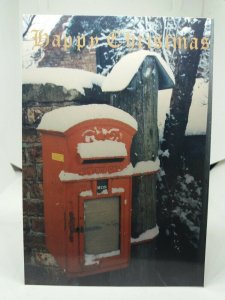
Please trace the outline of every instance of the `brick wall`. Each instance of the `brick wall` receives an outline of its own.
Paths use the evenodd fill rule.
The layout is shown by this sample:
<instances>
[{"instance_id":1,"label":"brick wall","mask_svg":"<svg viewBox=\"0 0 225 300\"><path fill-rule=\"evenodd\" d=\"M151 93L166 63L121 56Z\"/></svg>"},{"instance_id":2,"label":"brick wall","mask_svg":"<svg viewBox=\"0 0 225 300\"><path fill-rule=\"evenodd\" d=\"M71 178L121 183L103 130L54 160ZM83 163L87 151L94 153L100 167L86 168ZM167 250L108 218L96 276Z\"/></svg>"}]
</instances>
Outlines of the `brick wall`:
<instances>
[{"instance_id":1,"label":"brick wall","mask_svg":"<svg viewBox=\"0 0 225 300\"><path fill-rule=\"evenodd\" d=\"M86 47L80 51L69 49L65 50L62 41L61 43L61 47L53 47L51 42L44 49L44 54L43 58L39 62L38 67L55 67L76 68L81 69L92 72L96 73L96 53L95 49L90 50ZM63 24L68 21L69 16L63 16L56 25L53 29L50 34L50 42L52 39L51 36L58 35L62 36L63 30L64 32Z\"/></svg>"},{"instance_id":2,"label":"brick wall","mask_svg":"<svg viewBox=\"0 0 225 300\"><path fill-rule=\"evenodd\" d=\"M46 248L45 243L44 213L43 202L42 167L42 149L40 140L40 136L36 129L44 113L63 106L92 103L94 99L102 104L106 100L99 87L95 86L91 89L85 89L86 96L82 95L76 90L67 90L60 86L55 86L51 84L40 85L26 84L23 87L23 147L22 151L23 155L23 207L24 231L25 278L26 283L33 284L37 283L40 284L68 284L67 280L55 261L53 257ZM38 67L60 67L81 69L96 73L96 55L95 50L84 49L79 52L70 50L65 51L63 47L59 48L54 48L51 43L43 49L44 55L42 59L39 63ZM50 35L58 34L61 35L63 31L63 24L68 21L69 16L63 16L53 30Z\"/></svg>"},{"instance_id":3,"label":"brick wall","mask_svg":"<svg viewBox=\"0 0 225 300\"><path fill-rule=\"evenodd\" d=\"M50 84L41 85L25 84L22 90L23 109L22 113L23 119L23 141L22 145L23 163L23 207L24 229L24 246L26 282L30 284L68 284L68 280L58 266L53 257L46 248L45 243L44 213L43 202L42 167L42 148L40 139L40 135L36 129L41 120L43 114L56 108L65 106L97 102L104 103L109 103L109 97L100 92L100 88L95 86L91 89L85 89L86 96L82 95L77 90L67 90L63 87ZM76 280L70 284L77 284Z\"/></svg>"},{"instance_id":4,"label":"brick wall","mask_svg":"<svg viewBox=\"0 0 225 300\"><path fill-rule=\"evenodd\" d=\"M82 50L79 52L73 53L67 52L62 48L54 48L48 47L45 51L45 55L38 65L40 67L59 67L74 68L81 69L92 72L96 72L96 55L95 50L90 51L86 48Z\"/></svg>"},{"instance_id":5,"label":"brick wall","mask_svg":"<svg viewBox=\"0 0 225 300\"><path fill-rule=\"evenodd\" d=\"M40 140L40 135L36 129L44 113L61 106L76 104L79 100L85 98L77 92L73 94L74 99L67 101L64 99L71 96L70 92L60 87L46 84L45 86L41 85L30 85L23 85L23 147L22 151L23 157L23 207L24 229L24 245L25 263L26 283L41 283L45 284L45 278L50 283L54 284L61 283L63 275L53 257L47 250L45 244L44 212L43 205L42 165L42 148Z\"/></svg>"}]
</instances>

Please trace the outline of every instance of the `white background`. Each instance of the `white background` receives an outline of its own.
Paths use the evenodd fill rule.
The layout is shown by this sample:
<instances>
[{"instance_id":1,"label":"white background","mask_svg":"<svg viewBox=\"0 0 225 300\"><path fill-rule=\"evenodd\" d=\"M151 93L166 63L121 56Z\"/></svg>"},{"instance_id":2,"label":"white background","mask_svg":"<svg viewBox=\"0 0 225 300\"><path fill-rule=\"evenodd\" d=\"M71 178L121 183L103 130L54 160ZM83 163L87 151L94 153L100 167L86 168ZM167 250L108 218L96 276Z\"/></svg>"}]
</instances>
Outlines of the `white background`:
<instances>
[{"instance_id":1,"label":"white background","mask_svg":"<svg viewBox=\"0 0 225 300\"><path fill-rule=\"evenodd\" d=\"M22 212L21 175L13 172L9 163L11 162L21 167L21 65L20 40L21 17L23 13L44 14L130 15L137 15L211 17L215 19L215 40L214 51L212 141L211 154L211 163L225 158L225 141L223 131L225 127L225 89L224 77L225 61L224 57L225 41L225 0L108 0L48 0L0 0L0 24L1 36L0 59L0 135L1 139L0 146L0 249L0 299L58 299L75 297L101 299L121 299L129 296L130 299L144 298L159 299L188 299L192 298L205 299L222 299L222 293L225 294L225 257L224 226L225 208L223 184L225 173L225 163L222 163L212 171L210 185L209 215L206 266L206 285L205 289L199 288L94 288L23 286L22 238Z\"/></svg>"}]
</instances>

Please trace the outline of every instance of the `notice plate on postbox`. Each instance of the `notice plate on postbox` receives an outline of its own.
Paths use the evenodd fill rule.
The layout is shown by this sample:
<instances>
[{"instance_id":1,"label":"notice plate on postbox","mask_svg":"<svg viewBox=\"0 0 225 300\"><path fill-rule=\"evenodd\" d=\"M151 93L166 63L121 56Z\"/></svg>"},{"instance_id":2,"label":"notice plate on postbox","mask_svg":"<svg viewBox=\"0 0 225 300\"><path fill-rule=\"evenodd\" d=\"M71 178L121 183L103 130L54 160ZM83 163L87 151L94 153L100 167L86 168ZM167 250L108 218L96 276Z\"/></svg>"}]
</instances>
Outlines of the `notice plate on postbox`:
<instances>
[{"instance_id":1,"label":"notice plate on postbox","mask_svg":"<svg viewBox=\"0 0 225 300\"><path fill-rule=\"evenodd\" d=\"M106 179L100 179L102 180L97 180L97 194L99 194L103 192L104 191L108 191L108 180Z\"/></svg>"}]
</instances>

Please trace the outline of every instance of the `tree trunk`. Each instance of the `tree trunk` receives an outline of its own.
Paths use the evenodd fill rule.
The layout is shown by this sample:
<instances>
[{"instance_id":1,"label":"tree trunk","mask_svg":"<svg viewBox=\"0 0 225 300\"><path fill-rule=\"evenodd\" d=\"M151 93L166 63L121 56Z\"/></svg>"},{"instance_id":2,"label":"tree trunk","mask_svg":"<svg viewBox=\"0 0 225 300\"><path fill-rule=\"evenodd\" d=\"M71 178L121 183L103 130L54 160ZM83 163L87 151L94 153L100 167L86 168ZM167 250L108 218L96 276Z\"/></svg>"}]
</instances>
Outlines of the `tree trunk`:
<instances>
[{"instance_id":1,"label":"tree trunk","mask_svg":"<svg viewBox=\"0 0 225 300\"><path fill-rule=\"evenodd\" d=\"M157 115L158 85L158 73L154 58L150 57L146 57L143 63L127 88L120 92L112 95L112 105L121 109L129 113L137 120L138 126L138 130L133 140L131 151L131 160L134 166L139 161L155 160L157 158L158 150L158 138ZM156 175L133 176L133 192L132 203L133 207L132 220L132 236L136 237L148 229L153 228L156 224Z\"/></svg>"},{"instance_id":2,"label":"tree trunk","mask_svg":"<svg viewBox=\"0 0 225 300\"><path fill-rule=\"evenodd\" d=\"M205 23L205 19L198 19L198 21L190 25L194 37L198 39L198 50L192 49L183 49L179 50L175 71L175 86L173 90L170 106L170 115L166 118L164 133L164 142L161 149L168 149L170 154L169 159L164 159L164 165L168 179L168 183L172 184L180 172L182 165L182 161L180 158L183 152L183 145L186 127L188 122L189 111L192 100L193 88L195 84L201 51L201 39L203 36Z\"/></svg>"}]
</instances>

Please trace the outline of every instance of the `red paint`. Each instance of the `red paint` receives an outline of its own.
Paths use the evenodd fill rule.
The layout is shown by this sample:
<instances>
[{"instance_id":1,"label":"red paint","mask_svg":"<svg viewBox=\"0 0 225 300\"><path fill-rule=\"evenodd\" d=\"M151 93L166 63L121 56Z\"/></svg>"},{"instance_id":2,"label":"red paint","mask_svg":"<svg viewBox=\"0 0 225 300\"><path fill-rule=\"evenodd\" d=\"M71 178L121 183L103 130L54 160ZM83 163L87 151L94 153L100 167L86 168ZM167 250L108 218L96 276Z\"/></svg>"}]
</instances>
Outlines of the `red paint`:
<instances>
[{"instance_id":1,"label":"red paint","mask_svg":"<svg viewBox=\"0 0 225 300\"><path fill-rule=\"evenodd\" d=\"M97 194L97 179L64 182L60 182L59 175L62 170L71 173L77 173L81 175L99 173L111 173L120 171L127 167L130 162L130 149L132 140L135 130L127 124L111 119L97 119L95 120L89 120L76 125L63 133L41 130L42 151L43 159L44 212L45 212L45 227L47 248L57 261L61 268L72 275L81 276L114 270L127 267L129 262L130 254L131 220L131 204L132 182L131 176L112 178L108 178L108 195ZM73 232L71 235L71 216L74 215L74 227L75 229L84 227L84 201L111 196L120 196L120 255L99 259L99 265L84 266L84 238L85 232ZM97 129L95 136L96 140L113 139L122 142L126 145L127 155L123 161L117 162L84 164L80 156L77 152L77 144L85 142L84 135L85 131L90 132ZM52 160L52 153L55 153L64 155L64 161ZM92 196L84 197L80 196L80 192L88 190L92 190ZM112 188L123 188L124 192L112 194ZM114 127L120 130L109 134L108 131ZM102 134L101 128L103 131L107 134Z\"/></svg>"}]
</instances>

